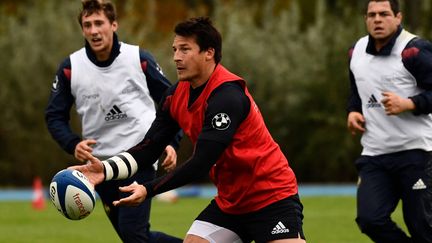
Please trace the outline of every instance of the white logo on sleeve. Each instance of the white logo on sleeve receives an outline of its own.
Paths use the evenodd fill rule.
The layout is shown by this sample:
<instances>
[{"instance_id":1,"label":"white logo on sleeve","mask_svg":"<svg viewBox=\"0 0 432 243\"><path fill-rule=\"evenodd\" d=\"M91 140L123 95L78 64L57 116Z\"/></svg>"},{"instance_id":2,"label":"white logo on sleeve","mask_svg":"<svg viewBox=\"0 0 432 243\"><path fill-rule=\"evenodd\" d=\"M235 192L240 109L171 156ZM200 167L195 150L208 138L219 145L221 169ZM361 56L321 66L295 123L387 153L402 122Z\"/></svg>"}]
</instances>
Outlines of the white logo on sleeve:
<instances>
[{"instance_id":1,"label":"white logo on sleeve","mask_svg":"<svg viewBox=\"0 0 432 243\"><path fill-rule=\"evenodd\" d=\"M229 117L226 113L219 113L213 117L212 122L212 127L218 130L226 130L229 126L231 122L230 118Z\"/></svg>"},{"instance_id":2,"label":"white logo on sleeve","mask_svg":"<svg viewBox=\"0 0 432 243\"><path fill-rule=\"evenodd\" d=\"M162 69L158 63L157 62L156 67L157 71L162 75L164 76L163 70Z\"/></svg>"},{"instance_id":3,"label":"white logo on sleeve","mask_svg":"<svg viewBox=\"0 0 432 243\"><path fill-rule=\"evenodd\" d=\"M58 81L59 83L58 76L56 75L54 80L52 84L52 89L53 91L57 91L58 87Z\"/></svg>"}]
</instances>

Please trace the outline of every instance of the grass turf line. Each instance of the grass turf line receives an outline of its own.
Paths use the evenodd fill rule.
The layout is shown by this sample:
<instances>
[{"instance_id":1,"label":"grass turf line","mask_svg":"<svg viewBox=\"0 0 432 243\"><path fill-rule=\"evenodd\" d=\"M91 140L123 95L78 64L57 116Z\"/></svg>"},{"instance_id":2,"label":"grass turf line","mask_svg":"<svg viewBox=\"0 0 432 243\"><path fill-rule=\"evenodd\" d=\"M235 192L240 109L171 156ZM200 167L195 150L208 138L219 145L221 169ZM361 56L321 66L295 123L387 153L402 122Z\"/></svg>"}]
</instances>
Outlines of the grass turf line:
<instances>
[{"instance_id":1,"label":"grass turf line","mask_svg":"<svg viewBox=\"0 0 432 243\"><path fill-rule=\"evenodd\" d=\"M45 210L37 211L32 209L31 202L16 202L10 201L0 202L0 242L17 243L25 243L29 242L40 243L52 243L87 242L92 243L121 242L114 231L103 210L101 202L97 202L96 207L90 216L80 221L74 221L64 218L54 207L48 199ZM371 242L365 235L361 234L354 220L356 211L355 206L355 197L329 196L308 196L301 199L304 205L304 229L308 243L367 243ZM153 201L151 219L152 229L180 237L184 237L185 233L196 216L208 203L211 199L195 198L181 198L178 202L171 204L157 201ZM399 206L394 215L394 220L405 230Z\"/></svg>"}]
</instances>

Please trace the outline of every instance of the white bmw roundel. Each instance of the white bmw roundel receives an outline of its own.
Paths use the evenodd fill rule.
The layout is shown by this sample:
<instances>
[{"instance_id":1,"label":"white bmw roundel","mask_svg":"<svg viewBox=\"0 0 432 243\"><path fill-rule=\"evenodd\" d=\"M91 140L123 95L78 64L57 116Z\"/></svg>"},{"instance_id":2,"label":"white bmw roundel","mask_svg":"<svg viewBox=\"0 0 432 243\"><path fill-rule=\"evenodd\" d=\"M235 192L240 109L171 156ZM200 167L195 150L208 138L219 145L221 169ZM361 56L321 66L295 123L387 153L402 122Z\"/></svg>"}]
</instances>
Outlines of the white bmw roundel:
<instances>
[{"instance_id":1,"label":"white bmw roundel","mask_svg":"<svg viewBox=\"0 0 432 243\"><path fill-rule=\"evenodd\" d=\"M58 81L58 77L57 74L52 84L52 89L53 91L57 91L58 85L59 79Z\"/></svg>"},{"instance_id":2,"label":"white bmw roundel","mask_svg":"<svg viewBox=\"0 0 432 243\"><path fill-rule=\"evenodd\" d=\"M226 113L219 113L213 117L212 122L212 127L218 130L226 130L229 126L231 122L230 118L229 117Z\"/></svg>"}]
</instances>

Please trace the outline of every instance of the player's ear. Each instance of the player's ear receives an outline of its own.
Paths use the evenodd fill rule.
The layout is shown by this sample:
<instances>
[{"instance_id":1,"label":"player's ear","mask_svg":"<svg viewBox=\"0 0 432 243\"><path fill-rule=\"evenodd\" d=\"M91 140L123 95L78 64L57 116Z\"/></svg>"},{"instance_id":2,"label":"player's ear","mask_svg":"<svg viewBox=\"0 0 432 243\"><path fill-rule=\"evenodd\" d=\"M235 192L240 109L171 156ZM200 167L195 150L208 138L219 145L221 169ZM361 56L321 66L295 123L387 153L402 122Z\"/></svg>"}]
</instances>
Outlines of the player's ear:
<instances>
[{"instance_id":1,"label":"player's ear","mask_svg":"<svg viewBox=\"0 0 432 243\"><path fill-rule=\"evenodd\" d=\"M208 61L214 59L215 51L215 49L211 47L210 47L205 51L206 55L206 60Z\"/></svg>"},{"instance_id":2,"label":"player's ear","mask_svg":"<svg viewBox=\"0 0 432 243\"><path fill-rule=\"evenodd\" d=\"M403 17L401 12L400 12L396 14L396 18L398 22L398 25L400 25L402 21Z\"/></svg>"},{"instance_id":3,"label":"player's ear","mask_svg":"<svg viewBox=\"0 0 432 243\"><path fill-rule=\"evenodd\" d=\"M113 32L116 32L118 28L118 22L117 21L113 21L112 26Z\"/></svg>"}]
</instances>

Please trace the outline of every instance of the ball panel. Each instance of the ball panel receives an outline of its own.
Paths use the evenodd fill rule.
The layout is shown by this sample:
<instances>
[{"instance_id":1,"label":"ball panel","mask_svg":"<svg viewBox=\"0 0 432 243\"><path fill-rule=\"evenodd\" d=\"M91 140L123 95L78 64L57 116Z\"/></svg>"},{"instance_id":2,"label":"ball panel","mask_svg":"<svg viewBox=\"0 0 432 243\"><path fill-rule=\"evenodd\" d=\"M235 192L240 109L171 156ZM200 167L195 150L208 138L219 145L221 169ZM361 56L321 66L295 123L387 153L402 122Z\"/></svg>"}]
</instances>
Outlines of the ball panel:
<instances>
[{"instance_id":1,"label":"ball panel","mask_svg":"<svg viewBox=\"0 0 432 243\"><path fill-rule=\"evenodd\" d=\"M58 199L57 203L54 203L54 204L58 210L59 211L63 214L65 214L66 210L65 206L65 202L66 196L65 198L66 189L67 185L72 183L72 182L68 176L70 176L70 171L66 170L61 170L63 171L60 171L54 176L52 180L52 184L55 183L56 187L54 188L50 187L51 199L53 201L53 197Z\"/></svg>"},{"instance_id":2,"label":"ball panel","mask_svg":"<svg viewBox=\"0 0 432 243\"><path fill-rule=\"evenodd\" d=\"M66 198L73 199L65 201L66 215L69 219L74 219L78 220L87 217L92 211L94 207L94 201L92 197L87 193L80 188L76 187L72 185L68 185L66 192Z\"/></svg>"},{"instance_id":3,"label":"ball panel","mask_svg":"<svg viewBox=\"0 0 432 243\"><path fill-rule=\"evenodd\" d=\"M72 175L78 180L86 186L84 187L80 187L81 189L85 191L85 193L93 195L92 199L94 204L95 202L95 197L96 199L95 191L93 186L85 175L80 172L76 170L74 170L73 172L72 170Z\"/></svg>"},{"instance_id":4,"label":"ball panel","mask_svg":"<svg viewBox=\"0 0 432 243\"><path fill-rule=\"evenodd\" d=\"M56 208L61 214L62 212L62 208L60 204L60 202L57 191L57 182L53 181L50 185L50 196L51 200Z\"/></svg>"}]
</instances>

